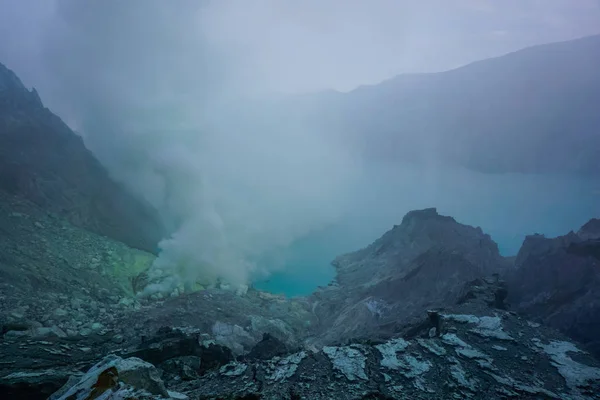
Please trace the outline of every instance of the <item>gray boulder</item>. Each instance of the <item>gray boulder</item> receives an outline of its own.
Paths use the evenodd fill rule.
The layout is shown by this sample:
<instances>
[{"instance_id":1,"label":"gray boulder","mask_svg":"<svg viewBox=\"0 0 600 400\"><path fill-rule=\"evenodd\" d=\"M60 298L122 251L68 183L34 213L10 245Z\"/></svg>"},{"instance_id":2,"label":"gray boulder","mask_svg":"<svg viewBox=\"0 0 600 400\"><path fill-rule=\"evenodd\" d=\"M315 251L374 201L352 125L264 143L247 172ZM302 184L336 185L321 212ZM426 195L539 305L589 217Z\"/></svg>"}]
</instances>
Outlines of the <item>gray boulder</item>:
<instances>
[{"instance_id":1,"label":"gray boulder","mask_svg":"<svg viewBox=\"0 0 600 400\"><path fill-rule=\"evenodd\" d=\"M125 399L144 398L149 399L172 398L160 378L160 372L151 364L137 358L131 358L123 359L111 354L95 365L71 387L61 389L61 395L54 400L86 400L101 397L105 399Z\"/></svg>"}]
</instances>

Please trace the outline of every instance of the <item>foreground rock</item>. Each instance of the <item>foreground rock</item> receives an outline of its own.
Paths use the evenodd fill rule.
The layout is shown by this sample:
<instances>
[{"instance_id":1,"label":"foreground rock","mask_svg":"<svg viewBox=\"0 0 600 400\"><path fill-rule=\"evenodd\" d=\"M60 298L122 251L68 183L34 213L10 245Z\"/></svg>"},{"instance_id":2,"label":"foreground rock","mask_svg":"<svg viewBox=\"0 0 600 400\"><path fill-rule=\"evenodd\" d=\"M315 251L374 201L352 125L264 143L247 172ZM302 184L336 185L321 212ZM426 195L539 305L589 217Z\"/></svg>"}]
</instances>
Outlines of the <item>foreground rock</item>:
<instances>
[{"instance_id":1,"label":"foreground rock","mask_svg":"<svg viewBox=\"0 0 600 400\"><path fill-rule=\"evenodd\" d=\"M168 392L160 378L160 373L153 365L137 358L122 359L116 356L108 356L93 367L79 379L75 377L68 382L66 386L49 398L53 400L90 400L98 398L129 399L161 399L184 398L176 393Z\"/></svg>"},{"instance_id":2,"label":"foreground rock","mask_svg":"<svg viewBox=\"0 0 600 400\"><path fill-rule=\"evenodd\" d=\"M560 334L519 317L507 311L489 308L488 302L503 288L491 281L478 280L465 287L463 303L440 312L432 310L419 323L412 326L408 335L380 342L356 342L338 346L326 346L318 351L303 350L262 360L239 359L215 364L195 378L170 374L165 382L158 380L151 365L136 358L123 359L110 356L95 366L75 384L63 389L61 398L89 399L94 390L97 396L103 391L105 399L162 398L218 399L423 399L429 398L516 399L600 399L600 364ZM135 379L125 377L120 368L122 364L135 366ZM193 347L201 348L197 342Z\"/></svg>"}]
</instances>

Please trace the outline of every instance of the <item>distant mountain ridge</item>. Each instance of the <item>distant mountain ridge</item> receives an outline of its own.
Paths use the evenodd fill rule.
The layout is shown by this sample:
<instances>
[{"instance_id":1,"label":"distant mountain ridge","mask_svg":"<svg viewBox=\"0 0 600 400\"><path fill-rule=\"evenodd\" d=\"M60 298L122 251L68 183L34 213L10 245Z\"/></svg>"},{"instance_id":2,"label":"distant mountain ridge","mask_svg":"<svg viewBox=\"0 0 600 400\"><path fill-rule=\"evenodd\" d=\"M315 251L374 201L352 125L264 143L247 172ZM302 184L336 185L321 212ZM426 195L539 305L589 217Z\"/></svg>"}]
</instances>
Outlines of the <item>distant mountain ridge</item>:
<instances>
[{"instance_id":1,"label":"distant mountain ridge","mask_svg":"<svg viewBox=\"0 0 600 400\"><path fill-rule=\"evenodd\" d=\"M30 201L45 210L65 218L74 225L114 239L139 249L155 252L164 230L157 213L148 205L136 199L111 179L105 169L85 146L81 138L77 135L57 116L44 106L37 92L26 88L15 73L0 63L0 191Z\"/></svg>"},{"instance_id":2,"label":"distant mountain ridge","mask_svg":"<svg viewBox=\"0 0 600 400\"><path fill-rule=\"evenodd\" d=\"M306 102L315 101L318 105L318 117L337 124L344 130L349 140L357 144L368 159L386 159L438 165L453 165L485 172L499 172L600 174L600 79L600 35L580 39L531 47L503 56L477 62L449 71L437 73L401 75L377 85L361 87L349 93L322 93L296 100L301 106Z\"/></svg>"}]
</instances>

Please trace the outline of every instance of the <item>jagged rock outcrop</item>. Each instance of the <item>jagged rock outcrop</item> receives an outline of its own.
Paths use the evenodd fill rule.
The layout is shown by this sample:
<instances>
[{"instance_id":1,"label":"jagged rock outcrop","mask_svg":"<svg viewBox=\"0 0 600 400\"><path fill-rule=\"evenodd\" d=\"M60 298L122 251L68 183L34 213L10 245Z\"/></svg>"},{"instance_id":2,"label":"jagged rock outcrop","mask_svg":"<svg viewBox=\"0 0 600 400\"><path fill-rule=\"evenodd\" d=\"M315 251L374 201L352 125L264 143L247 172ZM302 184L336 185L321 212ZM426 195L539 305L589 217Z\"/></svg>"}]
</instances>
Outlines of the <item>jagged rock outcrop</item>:
<instances>
[{"instance_id":1,"label":"jagged rock outcrop","mask_svg":"<svg viewBox=\"0 0 600 400\"><path fill-rule=\"evenodd\" d=\"M600 240L600 219L593 218L581 227L577 234L583 240Z\"/></svg>"},{"instance_id":2,"label":"jagged rock outcrop","mask_svg":"<svg viewBox=\"0 0 600 400\"><path fill-rule=\"evenodd\" d=\"M349 287L372 286L388 278L394 278L418 273L411 269L411 264L418 257L429 252L442 251L459 254L472 264L478 263L482 274L496 272L503 260L499 253L497 245L492 239L479 228L474 228L467 225L460 224L451 217L439 215L435 208L407 212L400 225L395 226L376 241L364 249L338 257L333 263L337 270L338 274L336 279L341 286Z\"/></svg>"},{"instance_id":3,"label":"jagged rock outcrop","mask_svg":"<svg viewBox=\"0 0 600 400\"><path fill-rule=\"evenodd\" d=\"M541 235L527 236L515 261L515 268L507 278L510 289L508 299L515 309L534 319L557 329L586 345L595 354L600 356L600 273L600 233L599 220L593 219L582 227L578 233L571 232L567 235L555 238L546 238Z\"/></svg>"},{"instance_id":4,"label":"jagged rock outcrop","mask_svg":"<svg viewBox=\"0 0 600 400\"><path fill-rule=\"evenodd\" d=\"M154 252L165 232L156 212L146 204L135 199L109 177L107 172L85 146L82 139L72 131L66 124L43 105L35 89L29 91L12 71L0 63L0 190L10 195L30 201L44 210L66 218L71 224L123 242L132 247Z\"/></svg>"},{"instance_id":5,"label":"jagged rock outcrop","mask_svg":"<svg viewBox=\"0 0 600 400\"><path fill-rule=\"evenodd\" d=\"M458 223L453 218L439 215L434 208L409 212L400 225L396 226L366 248L337 258L334 262L337 271L336 284L313 294L314 311L321 323L322 333L314 342L320 344L328 344L358 337L389 337L410 319L423 313L426 309L455 303L465 282L484 276L504 272L510 267L508 262L500 255L496 244L480 229Z\"/></svg>"}]
</instances>

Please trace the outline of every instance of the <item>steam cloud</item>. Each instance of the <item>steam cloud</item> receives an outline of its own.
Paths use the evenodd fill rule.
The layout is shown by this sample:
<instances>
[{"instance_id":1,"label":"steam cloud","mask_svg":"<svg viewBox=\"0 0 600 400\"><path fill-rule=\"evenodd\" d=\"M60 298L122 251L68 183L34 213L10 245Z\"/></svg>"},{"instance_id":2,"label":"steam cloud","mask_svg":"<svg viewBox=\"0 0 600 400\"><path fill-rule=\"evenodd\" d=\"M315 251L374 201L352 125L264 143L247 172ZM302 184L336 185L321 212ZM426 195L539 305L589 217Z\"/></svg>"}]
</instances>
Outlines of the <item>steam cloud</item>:
<instances>
[{"instance_id":1,"label":"steam cloud","mask_svg":"<svg viewBox=\"0 0 600 400\"><path fill-rule=\"evenodd\" d=\"M163 275L161 283L149 287L149 291L170 291L182 283L188 286L196 282L211 284L221 279L238 287L271 272L255 262L261 254L286 245L313 230L335 221L342 210L343 192L356 172L357 164L349 150L336 136L298 118L258 91L250 79L238 77L253 71L240 71L232 58L213 49L202 33L203 5L194 1L180 2L176 8L163 1L94 2L64 1L56 11L62 17L60 26L54 25L48 40L46 61L50 71L59 78L52 90L57 98L78 100L60 102L60 114L70 116L69 122L80 130L88 144L116 177L157 208L173 233L159 244L160 254L154 265L156 276Z\"/></svg>"}]
</instances>

